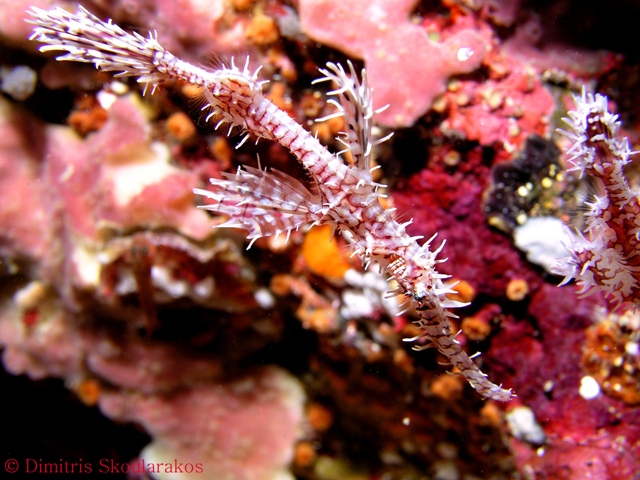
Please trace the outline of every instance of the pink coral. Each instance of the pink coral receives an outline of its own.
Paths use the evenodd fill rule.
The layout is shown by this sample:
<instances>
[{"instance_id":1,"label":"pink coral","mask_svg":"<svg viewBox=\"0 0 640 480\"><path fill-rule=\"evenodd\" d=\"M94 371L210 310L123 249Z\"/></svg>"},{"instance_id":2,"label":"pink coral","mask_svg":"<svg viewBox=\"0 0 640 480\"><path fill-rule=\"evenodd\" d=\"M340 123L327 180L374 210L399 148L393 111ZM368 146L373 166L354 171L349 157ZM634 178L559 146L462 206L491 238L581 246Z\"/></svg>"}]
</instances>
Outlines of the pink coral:
<instances>
[{"instance_id":1,"label":"pink coral","mask_svg":"<svg viewBox=\"0 0 640 480\"><path fill-rule=\"evenodd\" d=\"M0 206L0 253L31 258L43 258L51 247L50 240L47 234L51 227L49 218L46 213L47 193L46 188L40 180L42 165L38 148L43 140L44 128L31 116L21 110L11 108L10 104L0 98L0 192L11 192L11 195L4 195Z\"/></svg>"},{"instance_id":2,"label":"pink coral","mask_svg":"<svg viewBox=\"0 0 640 480\"><path fill-rule=\"evenodd\" d=\"M162 42L174 52L195 61L209 61L212 54L232 54L241 51L245 53L252 48L244 33L249 20L247 16L232 15L230 8L224 0L183 0L178 2L171 0L163 0L152 2L141 0L99 1L93 2L105 15L123 23L143 25L150 30L155 30ZM32 26L24 22L25 13L30 7L51 8L60 7L73 11L76 7L76 2L61 0L27 0L29 1L4 2L0 3L0 35L15 42L25 42L31 32Z\"/></svg>"},{"instance_id":3,"label":"pink coral","mask_svg":"<svg viewBox=\"0 0 640 480\"><path fill-rule=\"evenodd\" d=\"M49 238L46 230L61 227L69 233L83 236L94 241L105 228L128 229L141 222L148 226L169 225L193 238L204 239L210 232L206 215L192 208L192 200L187 187L198 182L196 173L178 169L169 164L169 152L163 144L151 142L147 121L130 100L120 99L109 109L109 119L102 129L82 140L69 128L56 126L45 128L36 121L4 104L0 105L0 129L7 134L2 136L0 163L3 173L0 180L4 191L12 191L13 195L0 205L0 223L4 245L10 248L35 252L47 247L40 244ZM160 197L164 201L162 206L154 204ZM37 160L36 155L47 159L43 162ZM22 215L27 209L30 213L29 218ZM16 162L15 158L24 158L25 162Z\"/></svg>"},{"instance_id":4,"label":"pink coral","mask_svg":"<svg viewBox=\"0 0 640 480\"><path fill-rule=\"evenodd\" d=\"M443 38L439 41L432 40L426 27L412 23L410 17L417 0L404 0L392 3L382 0L359 0L348 2L336 2L324 0L300 0L299 5L301 21L304 32L312 38L365 61L368 76L378 105L390 104L389 108L376 117L377 122L390 126L410 126L428 110L436 96L445 91L445 83L449 76L471 72L479 67L490 44L490 33L474 25L472 17L460 17L448 29L437 32Z\"/></svg>"},{"instance_id":5,"label":"pink coral","mask_svg":"<svg viewBox=\"0 0 640 480\"><path fill-rule=\"evenodd\" d=\"M447 135L462 134L466 140L475 140L486 146L503 146L507 152L512 152L528 137L533 133L544 136L548 133L554 103L552 95L543 85L537 72L525 63L508 56L501 50L496 50L486 56L491 69L490 78L480 83L473 80L463 80L451 85L445 96L449 110L449 114L440 127Z\"/></svg>"},{"instance_id":6,"label":"pink coral","mask_svg":"<svg viewBox=\"0 0 640 480\"><path fill-rule=\"evenodd\" d=\"M202 384L222 378L222 362L217 358L170 344L157 342L149 343L136 339L120 345L107 337L97 335L96 332L88 332L83 335L83 343L86 347L86 365L89 370L103 380L124 389L138 392L145 395L169 394L188 385Z\"/></svg>"},{"instance_id":7,"label":"pink coral","mask_svg":"<svg viewBox=\"0 0 640 480\"><path fill-rule=\"evenodd\" d=\"M77 317L66 311L50 292L41 291L38 297L32 291L30 302L23 293L14 305L3 304L3 313L0 319L0 340L5 346L3 357L4 365L14 374L27 374L34 379L53 375L66 378L70 386L81 385L83 379L91 378L97 387L97 397L100 408L110 418L142 424L153 437L153 442L142 451L141 457L147 465L154 464L154 478L164 479L165 467L158 469L157 464L199 464L208 478L226 478L238 480L289 478L286 469L293 456L293 447L300 433L303 416L304 393L298 382L283 370L273 367L234 372L233 379L223 373L220 360L197 351L160 342L149 342L132 335L124 343L121 335L110 335L97 326L80 327ZM23 323L19 310L34 302L40 303L37 325L33 328Z\"/></svg>"},{"instance_id":8,"label":"pink coral","mask_svg":"<svg viewBox=\"0 0 640 480\"><path fill-rule=\"evenodd\" d=\"M476 0L475 4L477 8L481 9L481 13L489 18L499 25L506 26L511 26L515 21L521 6L521 0Z\"/></svg>"},{"instance_id":9,"label":"pink coral","mask_svg":"<svg viewBox=\"0 0 640 480\"><path fill-rule=\"evenodd\" d=\"M42 125L35 119L4 103L0 104L0 129L2 133L0 162L2 191L13 193L0 206L0 248L3 255L37 267L44 283L55 285L67 305L77 309L80 296L89 293L99 302L115 307L121 305L123 296L138 293L142 299L164 302L187 296L201 304L221 306L232 310L245 309L254 303L248 277L235 277L230 281L222 281L230 264L244 263L232 241L221 240L216 245L198 246L195 242L210 238L212 222L206 214L194 208L190 188L199 181L198 167L188 171L171 165L168 145L152 139L148 121L132 96L116 100L108 111L109 118L101 129L81 139L68 127ZM130 235L139 229L165 229L162 233ZM136 251L146 252L142 257L134 255ZM226 258L221 262L216 258L220 255Z\"/></svg>"},{"instance_id":10,"label":"pink coral","mask_svg":"<svg viewBox=\"0 0 640 480\"><path fill-rule=\"evenodd\" d=\"M283 371L273 367L255 370L252 374L240 376L232 381L199 385L170 396L146 396L135 393L107 393L100 399L100 407L106 415L117 420L140 423L155 439L140 455L147 465L160 463L174 465L174 461L184 464L201 465L203 475L213 479L251 480L258 479L271 480L291 478L285 470L293 457L293 446L299 435L303 412L304 394L298 383ZM175 478L167 471L164 466L155 477L161 479Z\"/></svg>"},{"instance_id":11,"label":"pink coral","mask_svg":"<svg viewBox=\"0 0 640 480\"><path fill-rule=\"evenodd\" d=\"M515 59L528 64L538 69L543 70L561 72L561 76L566 74L570 78L589 76L598 77L612 69L619 60L613 53L606 51L590 51L559 41L551 41L555 36L544 30L539 19L533 18L516 30L515 34L504 42L504 51ZM538 45L543 39L543 45Z\"/></svg>"},{"instance_id":12,"label":"pink coral","mask_svg":"<svg viewBox=\"0 0 640 480\"><path fill-rule=\"evenodd\" d=\"M151 141L148 122L132 100L123 98L115 101L109 110L109 118L103 128L83 140L76 137L68 128L50 128L49 133L49 159L46 171L48 179L65 206L57 211L69 228L76 233L95 239L101 229L108 227L126 229L142 221L149 227L160 224L173 226L193 238L205 238L209 232L204 224L208 223L206 216L192 210L192 200L184 188L198 182L197 177L194 173L178 169L170 164L169 152L164 144Z\"/></svg>"}]
</instances>

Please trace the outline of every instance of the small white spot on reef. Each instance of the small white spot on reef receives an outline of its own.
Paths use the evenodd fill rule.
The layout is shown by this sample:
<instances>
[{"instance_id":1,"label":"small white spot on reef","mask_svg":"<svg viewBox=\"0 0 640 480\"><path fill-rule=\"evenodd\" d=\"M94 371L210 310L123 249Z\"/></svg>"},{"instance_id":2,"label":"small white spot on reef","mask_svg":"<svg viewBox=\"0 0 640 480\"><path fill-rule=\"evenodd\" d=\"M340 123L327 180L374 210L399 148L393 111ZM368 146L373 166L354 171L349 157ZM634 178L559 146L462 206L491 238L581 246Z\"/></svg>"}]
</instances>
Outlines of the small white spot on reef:
<instances>
[{"instance_id":1,"label":"small white spot on reef","mask_svg":"<svg viewBox=\"0 0 640 480\"><path fill-rule=\"evenodd\" d=\"M122 82L118 81L112 81L109 85L110 88L112 92L116 95L122 95L126 94L129 90L129 89L128 85Z\"/></svg>"},{"instance_id":2,"label":"small white spot on reef","mask_svg":"<svg viewBox=\"0 0 640 480\"><path fill-rule=\"evenodd\" d=\"M68 181L73 175L75 171L75 168L73 164L67 164L67 165L63 171L59 176L58 178L60 183L62 183Z\"/></svg>"},{"instance_id":3,"label":"small white spot on reef","mask_svg":"<svg viewBox=\"0 0 640 480\"><path fill-rule=\"evenodd\" d=\"M13 297L14 303L20 308L24 310L35 308L44 300L47 290L47 285L40 281L32 281L21 289L16 292Z\"/></svg>"},{"instance_id":4,"label":"small white spot on reef","mask_svg":"<svg viewBox=\"0 0 640 480\"><path fill-rule=\"evenodd\" d=\"M254 295L255 299L260 306L265 309L271 309L275 304L275 299L269 290L265 288L261 288L256 291Z\"/></svg>"},{"instance_id":5,"label":"small white spot on reef","mask_svg":"<svg viewBox=\"0 0 640 480\"><path fill-rule=\"evenodd\" d=\"M101 107L106 110L109 110L113 104L114 104L118 97L115 93L104 91L106 90L102 90L97 93L96 97Z\"/></svg>"},{"instance_id":6,"label":"small white spot on reef","mask_svg":"<svg viewBox=\"0 0 640 480\"><path fill-rule=\"evenodd\" d=\"M468 60L474 55L474 51L472 48L468 47L462 47L458 49L457 56L458 61L462 62L466 62Z\"/></svg>"},{"instance_id":7,"label":"small white spot on reef","mask_svg":"<svg viewBox=\"0 0 640 480\"><path fill-rule=\"evenodd\" d=\"M520 406L522 407L517 407L507 413L506 418L512 434L515 437L519 439L535 445L540 445L544 443L546 436L541 426L537 423L534 412L528 406Z\"/></svg>"},{"instance_id":8,"label":"small white spot on reef","mask_svg":"<svg viewBox=\"0 0 640 480\"><path fill-rule=\"evenodd\" d=\"M599 385L593 377L589 376L586 376L581 379L579 393L584 399L589 400L596 398L600 394L601 390Z\"/></svg>"},{"instance_id":9,"label":"small white spot on reef","mask_svg":"<svg viewBox=\"0 0 640 480\"><path fill-rule=\"evenodd\" d=\"M4 67L0 67L0 90L6 93L14 99L18 101L23 101L30 97L33 93L37 84L37 73L28 66L19 65L12 68Z\"/></svg>"},{"instance_id":10,"label":"small white spot on reef","mask_svg":"<svg viewBox=\"0 0 640 480\"><path fill-rule=\"evenodd\" d=\"M404 417L402 421L403 425L408 426L410 425L411 421L409 417Z\"/></svg>"},{"instance_id":11,"label":"small white spot on reef","mask_svg":"<svg viewBox=\"0 0 640 480\"><path fill-rule=\"evenodd\" d=\"M213 292L214 288L214 282L213 277L209 276L194 285L193 291L195 295L201 298L207 298L211 296Z\"/></svg>"},{"instance_id":12,"label":"small white spot on reef","mask_svg":"<svg viewBox=\"0 0 640 480\"><path fill-rule=\"evenodd\" d=\"M450 443L446 442L439 442L436 447L437 452L446 460L453 460L457 458L458 454L458 450L456 446Z\"/></svg>"},{"instance_id":13,"label":"small white spot on reef","mask_svg":"<svg viewBox=\"0 0 640 480\"><path fill-rule=\"evenodd\" d=\"M453 461L447 460L442 461L436 461L433 466L434 474L433 478L437 480L460 480L460 474L456 465Z\"/></svg>"}]
</instances>

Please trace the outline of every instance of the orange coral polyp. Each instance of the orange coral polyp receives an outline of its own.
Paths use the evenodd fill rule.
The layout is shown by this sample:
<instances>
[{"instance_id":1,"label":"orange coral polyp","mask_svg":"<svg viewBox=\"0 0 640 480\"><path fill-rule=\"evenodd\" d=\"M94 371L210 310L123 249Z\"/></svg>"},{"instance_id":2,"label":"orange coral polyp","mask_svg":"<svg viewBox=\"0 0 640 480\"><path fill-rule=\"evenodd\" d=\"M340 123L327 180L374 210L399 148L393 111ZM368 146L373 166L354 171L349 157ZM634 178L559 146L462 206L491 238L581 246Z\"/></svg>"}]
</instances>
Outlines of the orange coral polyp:
<instances>
[{"instance_id":1,"label":"orange coral polyp","mask_svg":"<svg viewBox=\"0 0 640 480\"><path fill-rule=\"evenodd\" d=\"M339 247L337 241L332 238L333 234L332 227L328 225L312 227L306 235L302 245L301 253L310 271L319 276L330 279L341 279L349 268L351 268Z\"/></svg>"}]
</instances>

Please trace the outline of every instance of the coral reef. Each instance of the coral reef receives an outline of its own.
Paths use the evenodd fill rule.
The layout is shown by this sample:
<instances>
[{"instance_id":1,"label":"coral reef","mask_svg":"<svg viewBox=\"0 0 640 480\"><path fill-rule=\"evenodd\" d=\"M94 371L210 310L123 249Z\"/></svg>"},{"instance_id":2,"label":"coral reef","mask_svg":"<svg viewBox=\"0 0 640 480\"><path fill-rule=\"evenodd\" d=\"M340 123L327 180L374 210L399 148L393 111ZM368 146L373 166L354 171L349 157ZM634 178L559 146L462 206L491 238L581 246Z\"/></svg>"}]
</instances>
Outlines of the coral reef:
<instances>
[{"instance_id":1,"label":"coral reef","mask_svg":"<svg viewBox=\"0 0 640 480\"><path fill-rule=\"evenodd\" d=\"M408 126L426 112L437 95L444 92L447 79L453 75L472 72L480 66L490 44L490 31L480 24L475 23L472 16L451 17L450 25L441 25L438 18L425 18L422 24L412 22L411 13L416 5L416 0L405 0L393 3L382 1L358 0L343 4L325 0L301 0L299 4L301 26L306 34L313 39L339 49L351 56L365 61L371 85L379 105L389 104L389 108L377 116L377 121L388 126Z\"/></svg>"},{"instance_id":2,"label":"coral reef","mask_svg":"<svg viewBox=\"0 0 640 480\"><path fill-rule=\"evenodd\" d=\"M543 478L585 478L628 479L637 478L638 467L637 452L640 430L636 425L640 411L625 404L618 395L584 395L583 381L598 370L598 379L619 381L601 376L600 370L613 360L607 354L610 344L609 335L595 336L607 326L593 323L598 320L594 313L600 310L602 303L590 297L589 301L575 301L575 286L563 287L572 290L559 295L556 286L544 284L532 298L527 313L539 323L534 327L524 319L515 319L505 324L494 340L496 353L504 359L504 372L514 372L514 386L519 393L519 400L530 408L546 436L545 442L528 442L514 441L512 445L522 472L533 472ZM634 386L625 384L624 390L632 391Z\"/></svg>"},{"instance_id":3,"label":"coral reef","mask_svg":"<svg viewBox=\"0 0 640 480\"><path fill-rule=\"evenodd\" d=\"M366 69L376 107L391 104L367 122L378 139L397 129L389 141L371 147L372 180L389 186L378 189L380 205L402 222L414 218L406 233L446 241L437 270L459 282L449 300L465 303L451 325L457 341L491 379L512 388L518 397L507 403L481 400L435 349L417 354L401 339L420 335L415 308L402 313L403 298L386 293L399 286L350 255L349 241L323 225L255 240L249 251L243 230L217 228L228 218L199 209L191 190L244 172L279 171L283 182L295 181L317 195L315 183L280 144L216 130L201 89L180 80L158 87L152 96L138 82L38 53L24 14L29 7L77 9L75 2L33 0L0 3L0 344L5 372L0 377L8 402L2 463L15 458L21 475L32 458L41 469L81 461L85 476L104 477L102 459L114 478L188 478L201 469L203 478L328 480L388 478L423 479L595 478L605 480L637 479L640 468L638 313L598 289L581 299L579 285L556 286L562 279L548 273L557 256L575 262L563 222L584 230L592 220L588 213L605 192L590 174L579 178L564 152L572 145L555 131L580 100L620 113L612 138L628 138L628 151L638 150L639 87L637 53L620 36L637 22L637 6L614 0L604 9L582 2L433 1L373 2L242 0L199 2L86 1L82 6L132 32L156 31L159 42L182 60L216 69L233 55L240 66L249 55L248 72L263 66L257 79L265 96L335 153L353 145L358 131L330 100L331 83L313 83L328 62ZM630 191L639 189L638 170L631 155L623 171ZM356 166L363 151L341 152L346 167ZM621 300L637 302L633 288ZM594 96L579 96L584 84Z\"/></svg>"},{"instance_id":4,"label":"coral reef","mask_svg":"<svg viewBox=\"0 0 640 480\"><path fill-rule=\"evenodd\" d=\"M290 478L286 469L293 458L293 445L299 435L304 395L299 383L287 373L274 368L264 370L256 369L250 374L226 382L201 385L171 396L144 396L126 391L104 394L100 401L100 408L107 416L122 421L133 421L142 425L155 439L140 454L147 464L147 473L155 473L154 478L169 479L177 473L204 473L210 478L231 478L241 480ZM165 464L158 469L150 466ZM176 470L182 462L182 472Z\"/></svg>"},{"instance_id":5,"label":"coral reef","mask_svg":"<svg viewBox=\"0 0 640 480\"><path fill-rule=\"evenodd\" d=\"M586 331L586 339L583 352L583 363L586 371L591 374L597 384L607 395L622 400L629 405L636 405L640 403L640 356L638 350L638 342L640 338L639 318L637 312L628 311L621 315L611 313L607 315L603 312L597 322Z\"/></svg>"}]
</instances>

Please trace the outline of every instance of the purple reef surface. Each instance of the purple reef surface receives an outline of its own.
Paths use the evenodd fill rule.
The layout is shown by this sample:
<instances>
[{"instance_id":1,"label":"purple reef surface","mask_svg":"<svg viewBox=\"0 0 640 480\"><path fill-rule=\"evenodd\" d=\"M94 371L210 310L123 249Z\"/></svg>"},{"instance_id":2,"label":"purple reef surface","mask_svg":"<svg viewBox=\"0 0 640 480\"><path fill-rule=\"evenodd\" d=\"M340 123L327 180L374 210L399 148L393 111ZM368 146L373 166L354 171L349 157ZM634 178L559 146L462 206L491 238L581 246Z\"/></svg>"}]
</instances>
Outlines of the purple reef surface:
<instances>
[{"instance_id":1,"label":"purple reef surface","mask_svg":"<svg viewBox=\"0 0 640 480\"><path fill-rule=\"evenodd\" d=\"M307 174L283 148L266 142L238 144L243 137L217 130L201 111L202 91L177 81L144 95L141 84L94 70L92 65L58 62L27 39L33 27L22 20L28 7L76 9L76 2L35 0L0 3L0 342L3 369L0 381L12 407L3 418L2 463L15 458L20 474L32 467L111 478L208 478L229 480L482 479L640 479L640 313L625 307L615 309L598 294L581 299L574 285L557 286L561 279L548 272L549 260L563 254L561 222L577 227L597 186L567 171L566 145L556 130L582 88L607 95L634 150L640 139L640 58L619 32L635 28L640 9L631 2L613 0L602 10L597 2L513 2L497 0L353 0L81 1L83 7L142 35L154 29L160 42L178 57L205 66L249 56L251 68L261 65L267 97L317 136L332 152L342 149L333 138L345 127L343 119L314 120L333 113L328 83L311 83L328 61L366 68L376 106L391 105L375 118L376 135L396 134L374 149L377 180L387 185L384 206L397 209L399 219L413 219L410 233L446 242L439 269L458 281L456 299L470 304L457 310L458 339L492 381L514 390L518 397L506 404L483 400L432 351L416 352L401 339L417 335L415 311L398 315L400 299L385 297L388 285L374 267L365 272L342 237L322 228L300 229L289 238L261 238L248 250L244 231L216 227L225 220L201 210L191 190L242 165L267 166L304 180ZM625 175L637 189L640 171L631 163Z\"/></svg>"}]
</instances>

